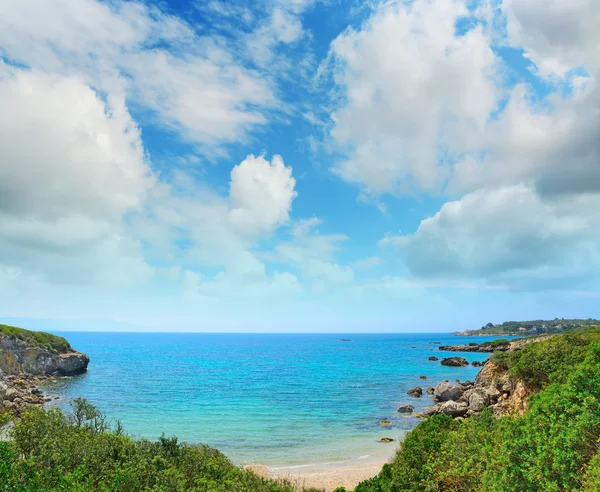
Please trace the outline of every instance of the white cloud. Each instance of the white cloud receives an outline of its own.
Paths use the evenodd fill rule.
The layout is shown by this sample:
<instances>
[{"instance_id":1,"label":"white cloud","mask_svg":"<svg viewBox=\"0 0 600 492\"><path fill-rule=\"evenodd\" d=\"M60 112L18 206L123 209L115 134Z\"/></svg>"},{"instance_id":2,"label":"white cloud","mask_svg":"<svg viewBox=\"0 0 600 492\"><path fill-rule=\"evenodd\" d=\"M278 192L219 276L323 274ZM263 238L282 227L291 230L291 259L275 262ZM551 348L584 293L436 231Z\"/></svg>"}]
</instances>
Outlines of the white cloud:
<instances>
[{"instance_id":1,"label":"white cloud","mask_svg":"<svg viewBox=\"0 0 600 492\"><path fill-rule=\"evenodd\" d=\"M503 0L501 7L507 18L507 28L511 43L516 46L524 48L526 56L536 64L542 75L563 77L569 70L582 65L587 66L591 65L596 69L600 68L600 35L598 27L600 23L600 4L595 0L554 0L549 2L544 0Z\"/></svg>"},{"instance_id":2,"label":"white cloud","mask_svg":"<svg viewBox=\"0 0 600 492\"><path fill-rule=\"evenodd\" d=\"M516 286L542 285L551 288L569 279L580 280L594 273L600 264L600 214L600 198L590 195L544 200L533 190L523 185L494 189L483 189L466 195L457 201L446 203L434 217L423 220L414 235L403 237L401 242L405 260L412 273L418 276L435 277L453 276L466 278L479 277L498 282L503 281Z\"/></svg>"},{"instance_id":3,"label":"white cloud","mask_svg":"<svg viewBox=\"0 0 600 492\"><path fill-rule=\"evenodd\" d=\"M297 194L295 190L295 180L292 176L292 169L285 166L283 159L276 154L269 163L263 156L250 155L231 171L230 194L232 208L229 214L230 221L237 229L252 234L269 234L272 230L288 221L292 203Z\"/></svg>"},{"instance_id":4,"label":"white cloud","mask_svg":"<svg viewBox=\"0 0 600 492\"><path fill-rule=\"evenodd\" d=\"M52 2L41 0L9 0L0 3L0 53L11 59L35 68L64 74L81 73L89 84L104 91L124 90L129 100L154 112L158 123L181 133L185 139L203 146L205 152L222 152L221 144L245 139L253 129L266 123L265 113L277 108L280 104L274 94L273 83L269 77L245 68L234 52L206 37L200 37L188 23L143 3L120 1L106 3L95 0L59 0Z\"/></svg>"},{"instance_id":5,"label":"white cloud","mask_svg":"<svg viewBox=\"0 0 600 492\"><path fill-rule=\"evenodd\" d=\"M383 3L359 30L350 29L338 37L332 44L330 56L334 63L335 83L344 90L343 105L332 114L333 124L331 135L338 146L348 152L348 157L335 168L335 172L345 180L360 184L369 194L413 192L417 190L440 191L448 172L444 162L448 157L478 146L477 140L497 103L498 93L495 82L496 59L481 25L462 35L456 35L456 21L462 17L471 15L463 1L447 0L417 0L411 3L395 2Z\"/></svg>"},{"instance_id":6,"label":"white cloud","mask_svg":"<svg viewBox=\"0 0 600 492\"><path fill-rule=\"evenodd\" d=\"M0 145L3 153L0 165L0 256L4 265L57 282L94 283L126 282L146 279L152 271L143 258L140 244L126 234L123 220L125 215L140 209L153 182L144 154L137 127L130 117L121 97L113 96L106 103L91 89L78 78L58 76L12 68L0 63Z\"/></svg>"}]
</instances>

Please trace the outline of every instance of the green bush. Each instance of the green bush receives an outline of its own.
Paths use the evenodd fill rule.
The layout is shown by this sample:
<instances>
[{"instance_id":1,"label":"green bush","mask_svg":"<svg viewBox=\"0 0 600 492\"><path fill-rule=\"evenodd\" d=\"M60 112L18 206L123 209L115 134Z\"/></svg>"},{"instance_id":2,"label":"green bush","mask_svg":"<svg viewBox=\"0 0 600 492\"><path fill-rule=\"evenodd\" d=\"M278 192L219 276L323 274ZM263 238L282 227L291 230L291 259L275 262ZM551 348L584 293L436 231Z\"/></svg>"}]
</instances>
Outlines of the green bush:
<instances>
[{"instance_id":1,"label":"green bush","mask_svg":"<svg viewBox=\"0 0 600 492\"><path fill-rule=\"evenodd\" d=\"M51 491L148 491L273 492L293 492L290 484L260 478L251 472L236 467L220 452L207 446L181 443L174 437L162 437L156 442L143 439L135 440L122 434L120 425L113 422L83 399L73 400L73 413L67 415L58 409L43 410L37 409L25 413L11 431L12 442L0 443L0 491L38 490Z\"/></svg>"},{"instance_id":2,"label":"green bush","mask_svg":"<svg viewBox=\"0 0 600 492\"><path fill-rule=\"evenodd\" d=\"M531 385L543 389L530 398L528 411L522 416L511 415L496 419L489 410L461 421L438 415L426 419L408 434L388 470L360 484L354 492L441 491L505 492L524 491L566 491L583 490L588 492L600 490L600 341L600 331L596 328L554 337L545 341L527 345L520 351L494 354L494 361L505 365L513 377L524 379Z\"/></svg>"},{"instance_id":3,"label":"green bush","mask_svg":"<svg viewBox=\"0 0 600 492\"><path fill-rule=\"evenodd\" d=\"M22 340L33 346L44 348L55 351L59 353L66 353L71 347L68 341L62 337L43 332L32 331L7 325L0 324L0 336L6 336Z\"/></svg>"}]
</instances>

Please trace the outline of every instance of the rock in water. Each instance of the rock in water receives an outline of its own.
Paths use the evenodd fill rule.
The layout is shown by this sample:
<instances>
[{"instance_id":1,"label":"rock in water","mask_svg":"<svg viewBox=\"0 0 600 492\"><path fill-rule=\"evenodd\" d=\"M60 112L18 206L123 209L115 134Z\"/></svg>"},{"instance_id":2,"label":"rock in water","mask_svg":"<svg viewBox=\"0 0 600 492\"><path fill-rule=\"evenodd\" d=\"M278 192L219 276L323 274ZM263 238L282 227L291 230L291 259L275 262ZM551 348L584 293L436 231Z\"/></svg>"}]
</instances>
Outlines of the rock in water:
<instances>
[{"instance_id":1,"label":"rock in water","mask_svg":"<svg viewBox=\"0 0 600 492\"><path fill-rule=\"evenodd\" d=\"M427 394L432 395L434 394L434 388L432 387L427 387L426 392Z\"/></svg>"},{"instance_id":2,"label":"rock in water","mask_svg":"<svg viewBox=\"0 0 600 492\"><path fill-rule=\"evenodd\" d=\"M400 413L412 413L414 410L414 406L409 404L408 404L401 406L396 410Z\"/></svg>"},{"instance_id":3,"label":"rock in water","mask_svg":"<svg viewBox=\"0 0 600 492\"><path fill-rule=\"evenodd\" d=\"M411 389L406 393L409 395L415 397L421 397L423 392L422 388L420 387L416 387Z\"/></svg>"},{"instance_id":4,"label":"rock in water","mask_svg":"<svg viewBox=\"0 0 600 492\"><path fill-rule=\"evenodd\" d=\"M385 437L380 439L379 438L379 442L384 443L389 443L394 442L394 440L393 438Z\"/></svg>"},{"instance_id":5,"label":"rock in water","mask_svg":"<svg viewBox=\"0 0 600 492\"><path fill-rule=\"evenodd\" d=\"M428 359L428 360L432 361L436 361L440 360L438 358L434 356L430 356Z\"/></svg>"},{"instance_id":6,"label":"rock in water","mask_svg":"<svg viewBox=\"0 0 600 492\"><path fill-rule=\"evenodd\" d=\"M441 364L447 366L457 367L461 367L468 366L469 365L466 359L462 357L451 357L449 358L444 358L441 360Z\"/></svg>"}]
</instances>

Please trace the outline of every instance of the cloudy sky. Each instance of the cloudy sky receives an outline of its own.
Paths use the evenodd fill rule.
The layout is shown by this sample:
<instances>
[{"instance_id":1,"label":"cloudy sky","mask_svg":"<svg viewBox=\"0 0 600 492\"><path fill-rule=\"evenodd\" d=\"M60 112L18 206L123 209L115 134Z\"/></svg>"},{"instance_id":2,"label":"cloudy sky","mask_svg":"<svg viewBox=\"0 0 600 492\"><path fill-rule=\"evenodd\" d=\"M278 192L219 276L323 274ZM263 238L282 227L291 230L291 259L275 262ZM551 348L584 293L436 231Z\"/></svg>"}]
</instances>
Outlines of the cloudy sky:
<instances>
[{"instance_id":1,"label":"cloudy sky","mask_svg":"<svg viewBox=\"0 0 600 492\"><path fill-rule=\"evenodd\" d=\"M487 322L544 317L600 317L600 3L596 0L445 0L363 1L319 0L197 1L1 0L0 9L0 320L32 328L185 331L436 331L475 328Z\"/></svg>"}]
</instances>

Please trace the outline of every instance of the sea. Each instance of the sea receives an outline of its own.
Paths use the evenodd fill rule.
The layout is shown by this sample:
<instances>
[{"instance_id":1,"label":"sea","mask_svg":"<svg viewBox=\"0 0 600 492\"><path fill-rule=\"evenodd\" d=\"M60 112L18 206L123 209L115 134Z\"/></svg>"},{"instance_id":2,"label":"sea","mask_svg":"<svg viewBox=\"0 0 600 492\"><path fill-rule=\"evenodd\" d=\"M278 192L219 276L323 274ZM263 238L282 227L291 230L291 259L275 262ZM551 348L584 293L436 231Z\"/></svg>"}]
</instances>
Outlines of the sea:
<instances>
[{"instance_id":1,"label":"sea","mask_svg":"<svg viewBox=\"0 0 600 492\"><path fill-rule=\"evenodd\" d=\"M374 458L392 453L407 432L419 422L418 418L396 412L399 405L412 404L417 413L433 402L424 389L445 380L475 380L477 367L448 367L427 359L433 355L439 358L460 355L471 361L485 361L489 354L440 352L439 345L487 341L489 337L458 337L448 334L246 334L54 332L68 339L73 347L89 355L91 360L87 373L73 378L63 378L42 388L53 397L60 397L50 404L68 409L71 398L83 396L113 419L120 419L128 435L156 439L163 434L193 443L203 443L217 448L240 466L256 462L272 466L302 466ZM416 386L424 387L421 399L407 395L407 391ZM378 442L385 437L394 438L392 443ZM391 420L392 426L380 425L381 420Z\"/></svg>"}]
</instances>

